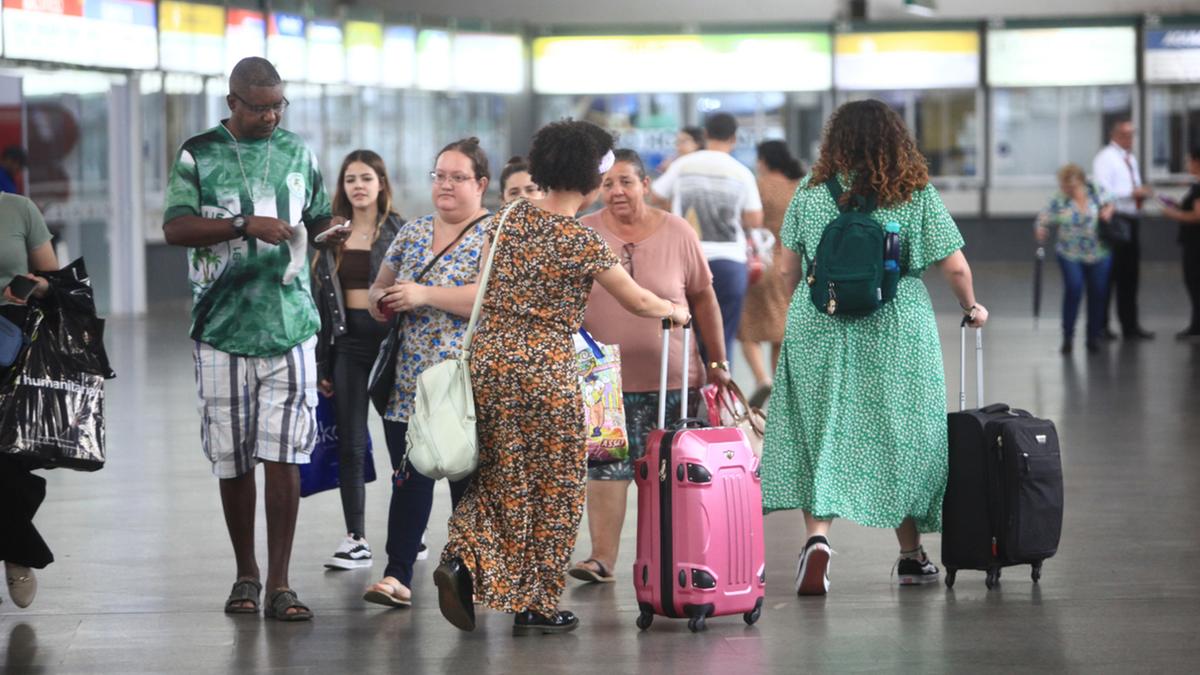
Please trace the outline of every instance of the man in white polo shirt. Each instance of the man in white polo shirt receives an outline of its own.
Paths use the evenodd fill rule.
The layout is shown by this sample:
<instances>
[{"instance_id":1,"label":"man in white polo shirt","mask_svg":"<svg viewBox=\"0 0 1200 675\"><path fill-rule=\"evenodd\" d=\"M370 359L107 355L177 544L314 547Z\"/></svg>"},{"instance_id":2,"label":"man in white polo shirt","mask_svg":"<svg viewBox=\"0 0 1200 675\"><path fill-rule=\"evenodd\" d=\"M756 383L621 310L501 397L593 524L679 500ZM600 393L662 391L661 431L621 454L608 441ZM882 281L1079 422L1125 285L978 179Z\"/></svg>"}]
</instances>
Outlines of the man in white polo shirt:
<instances>
[{"instance_id":1,"label":"man in white polo shirt","mask_svg":"<svg viewBox=\"0 0 1200 675\"><path fill-rule=\"evenodd\" d=\"M1110 285L1110 298L1115 295L1118 317L1125 340L1144 340L1153 338L1155 334L1142 328L1139 319L1137 301L1140 261L1140 219L1143 200L1153 194L1152 190L1142 184L1137 161L1132 151L1135 137L1134 124L1128 119L1119 119L1110 128L1110 142L1094 157L1092 178L1114 197L1116 209L1114 217L1126 223L1129 236L1127 241L1107 241L1112 250L1113 260ZM1108 308L1112 303L1106 303L1105 322L1107 337L1115 338L1108 327Z\"/></svg>"},{"instance_id":2,"label":"man in white polo shirt","mask_svg":"<svg viewBox=\"0 0 1200 675\"><path fill-rule=\"evenodd\" d=\"M696 228L713 277L713 285L723 319L726 354L731 354L747 288L747 248L746 229L762 226L762 203L753 173L730 155L736 144L737 122L729 113L715 113L705 120L706 148L677 158L663 175L652 184L652 192L661 203L669 203L671 211L687 220ZM710 363L709 367L728 368L728 362Z\"/></svg>"}]
</instances>

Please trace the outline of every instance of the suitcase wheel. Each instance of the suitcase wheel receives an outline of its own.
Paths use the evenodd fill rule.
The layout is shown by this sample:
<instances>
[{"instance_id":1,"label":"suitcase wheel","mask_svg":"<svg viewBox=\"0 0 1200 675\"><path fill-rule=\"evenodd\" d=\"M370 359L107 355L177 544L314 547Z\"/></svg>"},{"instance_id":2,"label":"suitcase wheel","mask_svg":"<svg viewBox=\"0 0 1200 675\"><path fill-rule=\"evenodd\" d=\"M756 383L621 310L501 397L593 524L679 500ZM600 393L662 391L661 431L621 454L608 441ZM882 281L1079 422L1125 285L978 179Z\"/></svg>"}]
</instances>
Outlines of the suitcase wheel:
<instances>
[{"instance_id":1,"label":"suitcase wheel","mask_svg":"<svg viewBox=\"0 0 1200 675\"><path fill-rule=\"evenodd\" d=\"M647 630L651 625L653 621L653 613L643 611L639 615L636 621L637 627L641 630Z\"/></svg>"},{"instance_id":2,"label":"suitcase wheel","mask_svg":"<svg viewBox=\"0 0 1200 675\"><path fill-rule=\"evenodd\" d=\"M743 614L743 619L747 625L754 625L761 616L761 607L757 607L749 612Z\"/></svg>"},{"instance_id":3,"label":"suitcase wheel","mask_svg":"<svg viewBox=\"0 0 1200 675\"><path fill-rule=\"evenodd\" d=\"M957 568L947 567L946 571L945 584L947 588L953 588L956 578Z\"/></svg>"},{"instance_id":4,"label":"suitcase wheel","mask_svg":"<svg viewBox=\"0 0 1200 675\"><path fill-rule=\"evenodd\" d=\"M988 569L985 582L988 589L990 590L998 586L1000 582L1001 572L1000 568Z\"/></svg>"},{"instance_id":5,"label":"suitcase wheel","mask_svg":"<svg viewBox=\"0 0 1200 675\"><path fill-rule=\"evenodd\" d=\"M688 620L688 627L691 632L696 633L706 630L706 626L705 617L702 615L695 615Z\"/></svg>"},{"instance_id":6,"label":"suitcase wheel","mask_svg":"<svg viewBox=\"0 0 1200 675\"><path fill-rule=\"evenodd\" d=\"M1042 562L1037 562L1032 565L1031 578L1034 583L1038 583L1041 577Z\"/></svg>"}]
</instances>

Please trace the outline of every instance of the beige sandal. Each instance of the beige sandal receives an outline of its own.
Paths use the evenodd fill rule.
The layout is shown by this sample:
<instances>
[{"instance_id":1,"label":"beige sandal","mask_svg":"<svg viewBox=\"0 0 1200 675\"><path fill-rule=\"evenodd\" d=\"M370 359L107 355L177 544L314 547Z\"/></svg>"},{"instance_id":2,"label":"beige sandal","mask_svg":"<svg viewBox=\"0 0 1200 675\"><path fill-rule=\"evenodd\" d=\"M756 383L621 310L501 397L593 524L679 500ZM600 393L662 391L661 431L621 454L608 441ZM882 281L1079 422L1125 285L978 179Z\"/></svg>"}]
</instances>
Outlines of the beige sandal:
<instances>
[{"instance_id":1,"label":"beige sandal","mask_svg":"<svg viewBox=\"0 0 1200 675\"><path fill-rule=\"evenodd\" d=\"M389 607L411 607L411 591L408 597L401 595L401 589L407 591L408 589L398 582L394 584L387 581L380 581L368 588L362 597L364 601Z\"/></svg>"},{"instance_id":2,"label":"beige sandal","mask_svg":"<svg viewBox=\"0 0 1200 675\"><path fill-rule=\"evenodd\" d=\"M568 575L579 580L591 583L611 583L615 581L614 577L604 564L593 558L589 558L576 564L568 571ZM589 564L594 565L596 569L588 567Z\"/></svg>"}]
</instances>

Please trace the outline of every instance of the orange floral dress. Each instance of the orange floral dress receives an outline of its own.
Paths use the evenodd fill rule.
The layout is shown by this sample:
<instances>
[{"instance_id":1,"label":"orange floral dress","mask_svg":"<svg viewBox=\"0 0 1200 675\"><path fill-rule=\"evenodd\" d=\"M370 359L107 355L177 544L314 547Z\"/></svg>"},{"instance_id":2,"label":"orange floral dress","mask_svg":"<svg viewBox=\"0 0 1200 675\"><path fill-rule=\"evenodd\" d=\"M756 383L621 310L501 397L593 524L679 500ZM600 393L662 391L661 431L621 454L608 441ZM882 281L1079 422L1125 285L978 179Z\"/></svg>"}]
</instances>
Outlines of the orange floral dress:
<instances>
[{"instance_id":1,"label":"orange floral dress","mask_svg":"<svg viewBox=\"0 0 1200 675\"><path fill-rule=\"evenodd\" d=\"M544 211L523 200L510 210L499 238L480 323L472 348L471 365L479 439L479 469L449 522L449 539L442 555L443 562L460 557L473 574L475 601L501 611L516 612L530 610L547 616L556 611L582 515L586 481L586 457L582 400L576 376L572 336L581 326L594 275L620 263L602 237L573 219ZM495 221L487 227L494 237Z\"/></svg>"}]
</instances>

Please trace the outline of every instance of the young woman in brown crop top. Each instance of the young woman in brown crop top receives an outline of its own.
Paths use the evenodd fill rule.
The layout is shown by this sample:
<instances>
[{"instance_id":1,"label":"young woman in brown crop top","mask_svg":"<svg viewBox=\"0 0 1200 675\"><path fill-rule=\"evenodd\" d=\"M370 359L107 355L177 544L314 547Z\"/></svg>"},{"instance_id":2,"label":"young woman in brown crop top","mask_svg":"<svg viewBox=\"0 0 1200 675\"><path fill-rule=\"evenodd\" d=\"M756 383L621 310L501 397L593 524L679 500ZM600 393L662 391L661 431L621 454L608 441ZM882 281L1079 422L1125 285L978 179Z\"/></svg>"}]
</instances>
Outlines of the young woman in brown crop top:
<instances>
[{"instance_id":1,"label":"young woman in brown crop top","mask_svg":"<svg viewBox=\"0 0 1200 675\"><path fill-rule=\"evenodd\" d=\"M319 386L322 394L332 399L336 413L339 453L339 482L347 535L325 565L332 569L351 569L370 566L373 558L365 537L364 516L365 506L364 461L369 438L367 426L369 374L387 329L368 313L368 291L402 222L392 210L391 193L386 167L380 156L369 150L354 150L342 162L332 206L335 214L349 219L353 229L341 248L323 251L315 264L313 292L323 320L317 352Z\"/></svg>"}]
</instances>

